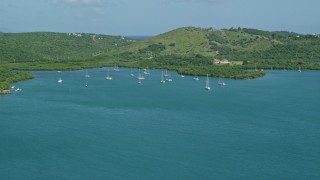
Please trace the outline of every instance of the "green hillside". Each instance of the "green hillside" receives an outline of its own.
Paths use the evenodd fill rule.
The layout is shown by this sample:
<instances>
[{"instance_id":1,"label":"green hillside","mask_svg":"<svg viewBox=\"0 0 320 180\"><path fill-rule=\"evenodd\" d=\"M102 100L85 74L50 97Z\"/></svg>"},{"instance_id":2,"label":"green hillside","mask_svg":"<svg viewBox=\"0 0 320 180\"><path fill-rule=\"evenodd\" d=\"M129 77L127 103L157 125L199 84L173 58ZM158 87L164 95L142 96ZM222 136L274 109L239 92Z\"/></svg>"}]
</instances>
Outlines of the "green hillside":
<instances>
[{"instance_id":1,"label":"green hillside","mask_svg":"<svg viewBox=\"0 0 320 180\"><path fill-rule=\"evenodd\" d=\"M119 36L111 36L94 34L76 33L69 34L65 33L39 32L35 32L33 33L0 33L0 90L7 89L9 88L11 83L32 78L31 73L17 72L12 71L13 69L20 70L54 70L77 69L85 67L97 67L98 63L95 59L105 55L114 50L134 42L135 41Z\"/></svg>"},{"instance_id":2,"label":"green hillside","mask_svg":"<svg viewBox=\"0 0 320 180\"><path fill-rule=\"evenodd\" d=\"M245 69L252 69L256 68L261 69L297 69L300 67L303 69L320 69L319 63L320 61L320 39L318 35L304 35L282 31L276 32L271 32L244 28L216 30L211 28L203 29L205 28L186 27L174 30L160 35L119 48L115 55L120 62L133 67L146 67L174 69L183 74L191 74L204 75L209 74L210 76L223 77L238 79L242 79L258 77L265 74L260 71L248 71ZM225 65L214 63L214 61L228 60L229 64Z\"/></svg>"},{"instance_id":3,"label":"green hillside","mask_svg":"<svg viewBox=\"0 0 320 180\"><path fill-rule=\"evenodd\" d=\"M216 30L210 28L208 29L189 27L174 30L146 40L138 42L122 48L119 56L128 59L135 59L146 60L161 61L156 64L181 65L210 65L213 59L226 59L230 61L242 61L246 68L252 68L257 65L260 68L271 68L280 69L285 67L289 69L294 69L300 67L307 69L320 69L315 63L320 61L320 37L317 35L303 35L295 33L285 32L281 31L277 32L271 32L245 28Z\"/></svg>"},{"instance_id":4,"label":"green hillside","mask_svg":"<svg viewBox=\"0 0 320 180\"><path fill-rule=\"evenodd\" d=\"M193 28L180 28L148 39L134 43L122 49L130 52L141 53L146 53L152 56L162 55L162 56L175 54L176 55L190 55L201 54L205 55L210 56L210 47L209 42L207 38L207 34L203 31L198 30ZM164 49L160 50L162 48L160 47L164 47ZM156 47L160 48L160 49L156 49Z\"/></svg>"},{"instance_id":5,"label":"green hillside","mask_svg":"<svg viewBox=\"0 0 320 180\"><path fill-rule=\"evenodd\" d=\"M74 33L70 34L64 33L38 32L34 33L0 33L0 62L3 63L37 62L62 62L87 60L99 56L103 55L119 47L126 45L132 41L120 36L112 36L91 34L79 33Z\"/></svg>"},{"instance_id":6,"label":"green hillside","mask_svg":"<svg viewBox=\"0 0 320 180\"><path fill-rule=\"evenodd\" d=\"M320 69L320 39L319 35L305 35L283 31L271 32L253 29L241 28L234 28L218 30L207 28L184 27L170 31L148 39L142 40L133 40L120 36L111 36L94 34L76 33L69 34L65 33L35 32L37 33L0 33L0 63L2 66L2 73L7 75L11 73L11 69L18 70L58 70L88 68L117 65L121 66L143 68L163 68L176 70L180 73L194 75L204 75L208 74L215 77L222 77L238 79L245 79L263 76L265 72L259 71L248 71L248 69L258 68L265 69L269 68L278 69L298 69L299 66L303 69ZM15 80L7 78L7 76L2 75L1 88L6 87ZM222 60L227 64L218 63Z\"/></svg>"}]
</instances>

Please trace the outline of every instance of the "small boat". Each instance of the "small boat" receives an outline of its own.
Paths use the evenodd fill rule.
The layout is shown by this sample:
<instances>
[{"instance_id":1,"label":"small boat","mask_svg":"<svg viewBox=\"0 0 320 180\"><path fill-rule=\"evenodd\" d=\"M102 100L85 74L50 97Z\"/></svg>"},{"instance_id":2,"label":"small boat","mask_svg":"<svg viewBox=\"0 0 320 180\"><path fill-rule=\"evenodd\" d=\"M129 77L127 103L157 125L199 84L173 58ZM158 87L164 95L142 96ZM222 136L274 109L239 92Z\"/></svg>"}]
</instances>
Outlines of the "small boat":
<instances>
[{"instance_id":1,"label":"small boat","mask_svg":"<svg viewBox=\"0 0 320 180\"><path fill-rule=\"evenodd\" d=\"M91 77L90 76L87 71L86 69L86 73L85 77L87 78Z\"/></svg>"},{"instance_id":2,"label":"small boat","mask_svg":"<svg viewBox=\"0 0 320 180\"><path fill-rule=\"evenodd\" d=\"M114 71L119 71L119 70L118 66L116 66L112 69L114 69Z\"/></svg>"},{"instance_id":3,"label":"small boat","mask_svg":"<svg viewBox=\"0 0 320 180\"><path fill-rule=\"evenodd\" d=\"M139 74L138 79L140 80L144 80L145 78L144 79L143 74L140 73L140 68L139 70Z\"/></svg>"},{"instance_id":4,"label":"small boat","mask_svg":"<svg viewBox=\"0 0 320 180\"><path fill-rule=\"evenodd\" d=\"M15 92L22 91L22 89L18 88L14 90L17 91Z\"/></svg>"},{"instance_id":5,"label":"small boat","mask_svg":"<svg viewBox=\"0 0 320 180\"><path fill-rule=\"evenodd\" d=\"M88 83L87 78L89 77L86 77L86 80L85 87L88 87Z\"/></svg>"},{"instance_id":6,"label":"small boat","mask_svg":"<svg viewBox=\"0 0 320 180\"><path fill-rule=\"evenodd\" d=\"M169 76L167 70L165 70L164 73L164 77L168 77Z\"/></svg>"},{"instance_id":7,"label":"small boat","mask_svg":"<svg viewBox=\"0 0 320 180\"><path fill-rule=\"evenodd\" d=\"M211 88L209 84L209 78L207 73L206 83L205 88L207 90L211 90Z\"/></svg>"},{"instance_id":8,"label":"small boat","mask_svg":"<svg viewBox=\"0 0 320 180\"><path fill-rule=\"evenodd\" d=\"M226 86L225 85L227 84L221 79L223 78L219 78L218 85Z\"/></svg>"},{"instance_id":9,"label":"small boat","mask_svg":"<svg viewBox=\"0 0 320 180\"><path fill-rule=\"evenodd\" d=\"M162 71L161 77L161 81L160 82L164 84L166 81L165 82L163 75L164 77L164 72Z\"/></svg>"},{"instance_id":10,"label":"small boat","mask_svg":"<svg viewBox=\"0 0 320 180\"><path fill-rule=\"evenodd\" d=\"M131 74L130 74L133 78L134 76L132 69L131 70Z\"/></svg>"},{"instance_id":11,"label":"small boat","mask_svg":"<svg viewBox=\"0 0 320 180\"><path fill-rule=\"evenodd\" d=\"M171 82L173 81L170 75L166 78L166 81Z\"/></svg>"},{"instance_id":12,"label":"small boat","mask_svg":"<svg viewBox=\"0 0 320 180\"><path fill-rule=\"evenodd\" d=\"M112 77L110 76L109 69L108 70L106 80L112 80Z\"/></svg>"},{"instance_id":13,"label":"small boat","mask_svg":"<svg viewBox=\"0 0 320 180\"><path fill-rule=\"evenodd\" d=\"M173 81L170 74L166 73L166 79L165 80L169 82L172 82Z\"/></svg>"},{"instance_id":14,"label":"small boat","mask_svg":"<svg viewBox=\"0 0 320 180\"><path fill-rule=\"evenodd\" d=\"M179 76L182 78L186 77L182 74Z\"/></svg>"},{"instance_id":15,"label":"small boat","mask_svg":"<svg viewBox=\"0 0 320 180\"><path fill-rule=\"evenodd\" d=\"M199 77L197 76L196 75L193 79L197 81L199 81Z\"/></svg>"},{"instance_id":16,"label":"small boat","mask_svg":"<svg viewBox=\"0 0 320 180\"><path fill-rule=\"evenodd\" d=\"M60 83L64 82L63 81L61 77L61 75L57 82ZM61 71L56 71L59 73L61 73Z\"/></svg>"},{"instance_id":17,"label":"small boat","mask_svg":"<svg viewBox=\"0 0 320 180\"><path fill-rule=\"evenodd\" d=\"M144 74L149 75L150 75L150 71L149 73L148 68L144 69Z\"/></svg>"},{"instance_id":18,"label":"small boat","mask_svg":"<svg viewBox=\"0 0 320 180\"><path fill-rule=\"evenodd\" d=\"M298 71L301 72L302 72L301 69L300 65Z\"/></svg>"}]
</instances>

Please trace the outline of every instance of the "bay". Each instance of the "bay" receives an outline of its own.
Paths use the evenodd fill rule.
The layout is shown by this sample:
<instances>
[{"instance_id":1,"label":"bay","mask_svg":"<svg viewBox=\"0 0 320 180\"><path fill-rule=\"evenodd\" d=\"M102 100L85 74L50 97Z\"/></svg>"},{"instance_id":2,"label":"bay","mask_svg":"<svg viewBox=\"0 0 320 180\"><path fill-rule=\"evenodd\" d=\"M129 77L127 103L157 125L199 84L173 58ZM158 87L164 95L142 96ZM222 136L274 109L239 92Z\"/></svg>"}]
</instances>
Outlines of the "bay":
<instances>
[{"instance_id":1,"label":"bay","mask_svg":"<svg viewBox=\"0 0 320 180\"><path fill-rule=\"evenodd\" d=\"M88 87L85 87L85 70L60 72L33 71L35 79L14 84L23 90L7 96L0 96L0 179L7 179L213 179L320 179L320 172L320 110L320 71L266 71L266 77L250 80L234 80L226 79L227 86L218 86L218 78L210 78L211 91L205 91L205 77L200 77L200 81L194 81L189 75L182 79L176 72L170 72L174 81L160 84L161 70L153 70L140 85L137 79L130 76L131 69L122 68L118 71L109 71L114 80L109 81L105 79L108 68L89 69ZM64 83L56 83L60 76ZM138 77L138 70L133 69L133 73Z\"/></svg>"}]
</instances>

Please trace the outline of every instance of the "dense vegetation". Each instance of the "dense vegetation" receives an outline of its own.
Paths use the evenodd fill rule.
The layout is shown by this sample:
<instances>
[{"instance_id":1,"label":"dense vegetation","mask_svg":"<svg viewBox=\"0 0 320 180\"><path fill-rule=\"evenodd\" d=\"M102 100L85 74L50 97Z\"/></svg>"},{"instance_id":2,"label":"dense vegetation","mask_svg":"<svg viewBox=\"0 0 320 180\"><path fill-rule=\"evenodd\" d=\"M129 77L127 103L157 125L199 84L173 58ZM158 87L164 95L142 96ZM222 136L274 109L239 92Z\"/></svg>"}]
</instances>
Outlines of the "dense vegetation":
<instances>
[{"instance_id":1,"label":"dense vegetation","mask_svg":"<svg viewBox=\"0 0 320 180\"><path fill-rule=\"evenodd\" d=\"M78 33L67 34L65 33L50 33L46 32L32 33L0 33L0 53L1 75L0 84L2 88L7 88L9 84L16 81L20 76L20 80L30 78L29 74L24 74L14 70L59 70L89 68L119 65L117 66L136 67L143 68L147 67L152 68L164 68L176 70L180 73L194 75L206 75L239 79L253 78L263 76L265 72L259 71L248 71L247 69L259 68L288 69L298 69L299 66L303 69L320 69L320 39L319 35L305 35L294 33L281 31L277 32L272 32L243 28L233 28L220 30L187 27L178 29L143 40L132 40L125 37ZM227 60L232 63L225 65L214 63L214 60ZM8 78L12 76L17 78Z\"/></svg>"},{"instance_id":2,"label":"dense vegetation","mask_svg":"<svg viewBox=\"0 0 320 180\"><path fill-rule=\"evenodd\" d=\"M320 37L317 35L303 35L295 33L285 32L271 32L244 28L216 30L210 28L208 29L189 27L174 30L167 33L120 48L117 55L120 60L130 60L138 67L144 67L148 66L155 67L172 67L182 73L187 74L204 74L208 73L212 76L222 76L232 78L239 78L243 79L263 76L264 72L248 71L245 70L254 68L263 69L297 69L300 67L303 69L320 69L319 63L320 61ZM221 60L226 59L232 63L228 65L214 64L214 59ZM233 67L229 66L241 64L243 66Z\"/></svg>"},{"instance_id":3,"label":"dense vegetation","mask_svg":"<svg viewBox=\"0 0 320 180\"><path fill-rule=\"evenodd\" d=\"M3 67L0 67L0 91L2 90L6 90L10 88L10 84L16 82L24 80L33 78L32 74L28 72L17 72L13 71L9 68L5 66L1 66Z\"/></svg>"},{"instance_id":4,"label":"dense vegetation","mask_svg":"<svg viewBox=\"0 0 320 180\"><path fill-rule=\"evenodd\" d=\"M73 33L71 34L61 33L39 32L37 33L0 33L0 63L14 63L25 62L36 63L40 62L53 63L79 61L91 59L95 57L104 55L119 47L127 45L134 41L120 36L113 36L78 33Z\"/></svg>"},{"instance_id":5,"label":"dense vegetation","mask_svg":"<svg viewBox=\"0 0 320 180\"><path fill-rule=\"evenodd\" d=\"M240 28L236 29L231 29L227 30L213 31L207 35L210 42L211 49L220 53L215 57L222 59L224 58L235 61L243 61L244 65L252 68L256 65L260 68L268 68L281 69L285 68L290 69L296 69L300 66L305 69L320 69L320 67L316 65L320 58L320 39L319 35L305 35L287 32L270 32L252 29Z\"/></svg>"}]
</instances>

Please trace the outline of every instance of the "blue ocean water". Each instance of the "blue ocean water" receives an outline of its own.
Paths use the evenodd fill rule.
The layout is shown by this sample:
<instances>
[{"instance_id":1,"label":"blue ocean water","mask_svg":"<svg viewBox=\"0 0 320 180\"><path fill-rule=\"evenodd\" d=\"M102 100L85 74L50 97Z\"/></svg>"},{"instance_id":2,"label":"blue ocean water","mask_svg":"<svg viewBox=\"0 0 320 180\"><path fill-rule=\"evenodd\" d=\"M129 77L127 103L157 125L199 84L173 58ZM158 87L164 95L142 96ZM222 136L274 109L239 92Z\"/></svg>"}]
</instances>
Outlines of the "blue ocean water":
<instances>
[{"instance_id":1,"label":"blue ocean water","mask_svg":"<svg viewBox=\"0 0 320 180\"><path fill-rule=\"evenodd\" d=\"M23 90L0 98L0 179L26 180L43 179L78 179L134 179L138 180L149 179L259 179L320 179L320 71L268 71L265 77L252 80L235 80L225 79L227 86L217 86L218 79L210 78L211 91L204 90L205 78L201 76L199 81L195 81L189 76L182 78L174 72L170 72L174 82L160 83L161 70L153 70L140 85L137 79L130 76L131 69L120 68L120 72L110 71L113 81L105 80L107 68L89 70L88 87L85 87L85 70L65 72L33 72L35 79L14 84ZM63 78L63 83L57 84L59 77ZM139 71L133 70L136 76Z\"/></svg>"}]
</instances>

